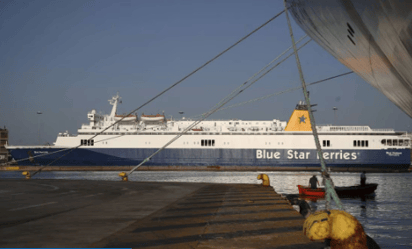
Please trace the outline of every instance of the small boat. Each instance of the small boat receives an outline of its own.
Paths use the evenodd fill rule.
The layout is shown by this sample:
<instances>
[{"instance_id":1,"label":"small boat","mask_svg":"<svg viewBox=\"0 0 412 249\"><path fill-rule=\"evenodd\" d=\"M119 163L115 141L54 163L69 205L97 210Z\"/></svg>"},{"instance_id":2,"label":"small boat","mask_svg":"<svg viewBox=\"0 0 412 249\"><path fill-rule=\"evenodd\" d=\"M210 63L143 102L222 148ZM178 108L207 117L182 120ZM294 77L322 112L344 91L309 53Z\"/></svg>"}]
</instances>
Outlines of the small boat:
<instances>
[{"instance_id":1,"label":"small boat","mask_svg":"<svg viewBox=\"0 0 412 249\"><path fill-rule=\"evenodd\" d=\"M342 197L363 196L373 194L374 192L377 188L378 184L372 184L367 184L363 186L360 185L344 187L335 187L335 190L338 195L338 196ZM298 185L299 193L301 195L323 197L325 196L325 189L323 188L311 189L310 187L306 187L301 185Z\"/></svg>"},{"instance_id":2,"label":"small boat","mask_svg":"<svg viewBox=\"0 0 412 249\"><path fill-rule=\"evenodd\" d=\"M335 187L335 190L339 196L361 196L373 194L374 192L377 188L378 184L377 184L371 183L373 184L366 184L363 186L359 185L346 187Z\"/></svg>"},{"instance_id":3,"label":"small boat","mask_svg":"<svg viewBox=\"0 0 412 249\"><path fill-rule=\"evenodd\" d=\"M301 195L312 196L321 197L321 198L325 197L325 192L324 188L322 188L312 189L311 187L307 187L300 185L298 185L299 193Z\"/></svg>"}]
</instances>

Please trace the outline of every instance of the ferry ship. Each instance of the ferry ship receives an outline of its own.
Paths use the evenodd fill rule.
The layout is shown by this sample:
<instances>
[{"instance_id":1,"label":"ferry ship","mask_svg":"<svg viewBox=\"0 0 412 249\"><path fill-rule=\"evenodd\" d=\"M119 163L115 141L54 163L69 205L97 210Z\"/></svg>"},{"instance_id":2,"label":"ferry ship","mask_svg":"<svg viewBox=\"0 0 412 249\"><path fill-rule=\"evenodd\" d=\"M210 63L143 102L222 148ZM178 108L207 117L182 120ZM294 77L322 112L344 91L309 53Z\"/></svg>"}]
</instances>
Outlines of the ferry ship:
<instances>
[{"instance_id":1,"label":"ferry ship","mask_svg":"<svg viewBox=\"0 0 412 249\"><path fill-rule=\"evenodd\" d=\"M311 128L308 110L304 102L300 102L296 107L288 122L277 120L204 120L198 124L143 165L139 170L239 170L243 171L300 170L320 170L320 165ZM121 170L128 169L140 163L190 126L194 121L183 119L179 120L167 119L164 114L150 115L132 115L126 116L117 114L117 107L121 99L118 94L108 101L113 105L110 115L98 114L95 109L86 114L90 124L83 124L76 135L72 135L67 132L59 134L53 146L6 146L20 166L32 167L51 164L48 168L87 170ZM317 126L320 141L327 166L333 171L407 171L410 166L410 141L403 132L399 132L389 129L372 129L368 126L327 126ZM91 139L95 135L101 132L101 134ZM120 120L115 126L110 126ZM106 127L111 127L103 132Z\"/></svg>"}]
</instances>

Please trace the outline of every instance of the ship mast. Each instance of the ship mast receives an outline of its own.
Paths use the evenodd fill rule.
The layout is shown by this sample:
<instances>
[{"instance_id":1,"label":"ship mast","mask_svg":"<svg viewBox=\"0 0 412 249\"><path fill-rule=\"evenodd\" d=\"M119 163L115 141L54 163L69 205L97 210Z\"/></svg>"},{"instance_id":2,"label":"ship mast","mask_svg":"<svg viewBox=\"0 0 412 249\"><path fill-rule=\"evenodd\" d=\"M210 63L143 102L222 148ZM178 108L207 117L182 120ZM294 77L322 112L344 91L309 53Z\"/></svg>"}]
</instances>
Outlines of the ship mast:
<instances>
[{"instance_id":1,"label":"ship mast","mask_svg":"<svg viewBox=\"0 0 412 249\"><path fill-rule=\"evenodd\" d=\"M110 99L108 100L111 105L113 105L110 115L111 118L114 118L116 114L117 110L117 106L120 101L121 104L121 97L119 97L119 93L117 91L117 94Z\"/></svg>"}]
</instances>

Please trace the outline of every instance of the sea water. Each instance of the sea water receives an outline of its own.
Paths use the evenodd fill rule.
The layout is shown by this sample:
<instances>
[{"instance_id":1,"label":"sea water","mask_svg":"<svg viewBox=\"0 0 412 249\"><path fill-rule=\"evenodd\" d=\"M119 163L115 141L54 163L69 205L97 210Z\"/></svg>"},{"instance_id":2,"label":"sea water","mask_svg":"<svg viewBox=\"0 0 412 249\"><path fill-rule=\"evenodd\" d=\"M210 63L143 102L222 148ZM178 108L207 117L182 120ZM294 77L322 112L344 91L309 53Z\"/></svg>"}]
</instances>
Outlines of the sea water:
<instances>
[{"instance_id":1,"label":"sea water","mask_svg":"<svg viewBox=\"0 0 412 249\"><path fill-rule=\"evenodd\" d=\"M347 198L341 199L345 210L357 218L362 224L367 234L371 237L383 248L412 248L412 173L367 173L367 183L379 183L375 196L366 198ZM277 193L286 194L298 194L297 185L308 185L310 176L316 174L320 184L322 180L319 173L309 172L212 172L190 171L136 171L129 177L129 181L150 181L173 182L231 183L258 184L262 181L256 179L259 173L264 173L269 176L271 185ZM33 177L36 179L99 180L120 181L119 172L42 172ZM331 173L335 186L348 186L360 184L360 173ZM325 200L320 199L316 200L307 200L313 211L325 209ZM9 178L23 178L20 172L0 172L0 179ZM336 207L332 202L332 207Z\"/></svg>"}]
</instances>

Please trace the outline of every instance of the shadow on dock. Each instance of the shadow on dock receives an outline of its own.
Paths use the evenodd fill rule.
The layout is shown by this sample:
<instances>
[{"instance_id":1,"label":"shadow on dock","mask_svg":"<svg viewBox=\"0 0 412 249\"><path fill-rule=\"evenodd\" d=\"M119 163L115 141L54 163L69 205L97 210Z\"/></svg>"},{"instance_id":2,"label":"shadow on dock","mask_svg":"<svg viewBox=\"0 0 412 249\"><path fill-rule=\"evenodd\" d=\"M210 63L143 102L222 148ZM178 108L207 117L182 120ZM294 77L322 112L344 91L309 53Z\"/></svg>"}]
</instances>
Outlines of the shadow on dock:
<instances>
[{"instance_id":1,"label":"shadow on dock","mask_svg":"<svg viewBox=\"0 0 412 249\"><path fill-rule=\"evenodd\" d=\"M304 218L292 208L287 199L276 193L273 189L251 184L225 184L179 183L79 181L36 180L2 180L0 195L5 204L1 206L0 223L0 247L99 247L158 248L323 248L324 244L319 242L312 242L303 235L302 228Z\"/></svg>"}]
</instances>

